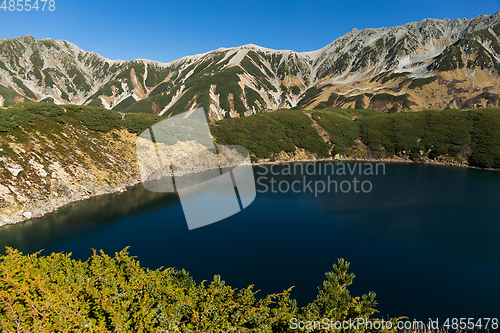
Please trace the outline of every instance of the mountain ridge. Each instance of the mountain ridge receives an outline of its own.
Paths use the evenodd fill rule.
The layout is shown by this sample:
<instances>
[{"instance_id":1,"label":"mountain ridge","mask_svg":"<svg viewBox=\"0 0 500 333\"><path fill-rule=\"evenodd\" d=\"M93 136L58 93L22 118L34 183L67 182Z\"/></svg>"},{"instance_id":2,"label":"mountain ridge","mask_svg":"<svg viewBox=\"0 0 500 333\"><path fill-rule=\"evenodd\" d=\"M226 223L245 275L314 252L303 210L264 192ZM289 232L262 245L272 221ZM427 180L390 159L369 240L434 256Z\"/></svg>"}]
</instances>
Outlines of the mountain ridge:
<instances>
[{"instance_id":1,"label":"mountain ridge","mask_svg":"<svg viewBox=\"0 0 500 333\"><path fill-rule=\"evenodd\" d=\"M394 27L354 29L320 49L306 52L296 52L292 50L275 50L251 44L219 49L185 57L166 63L146 59L110 60L94 52L87 52L71 42L49 38L37 40L30 35L11 39L0 39L0 106L7 106L23 100L46 101L101 106L123 112L146 112L168 116L203 106L212 120L233 117L242 117L262 111L283 108L349 107L358 108L372 108L388 112L450 107L454 108L498 106L500 89L500 10L494 14L477 16L471 19L426 19Z\"/></svg>"}]
</instances>

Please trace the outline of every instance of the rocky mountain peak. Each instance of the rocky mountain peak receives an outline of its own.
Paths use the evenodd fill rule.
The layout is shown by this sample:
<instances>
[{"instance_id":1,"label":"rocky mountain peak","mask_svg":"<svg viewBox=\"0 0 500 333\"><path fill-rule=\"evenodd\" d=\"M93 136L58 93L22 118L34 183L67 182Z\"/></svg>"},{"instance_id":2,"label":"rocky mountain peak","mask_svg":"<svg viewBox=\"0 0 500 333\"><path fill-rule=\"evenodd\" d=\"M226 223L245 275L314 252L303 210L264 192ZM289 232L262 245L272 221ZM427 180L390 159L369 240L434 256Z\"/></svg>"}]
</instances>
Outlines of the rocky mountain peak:
<instances>
[{"instance_id":1,"label":"rocky mountain peak","mask_svg":"<svg viewBox=\"0 0 500 333\"><path fill-rule=\"evenodd\" d=\"M500 92L497 81L500 69L500 10L492 15L483 15L470 19L427 19L390 28L353 29L320 50L308 52L296 52L289 50L274 50L251 44L230 48L222 48L206 53L189 56L167 63L138 59L130 61L109 60L93 52L87 52L67 41L47 39L37 40L31 36L0 40L0 104L6 106L23 100L52 101L61 104L68 103L97 105L125 112L150 112L163 115L170 115L203 106L214 120L224 117L242 117L262 110L293 107L340 106L374 107L386 111L450 106L459 107L480 101L471 100L485 91L489 93ZM407 103L376 103L371 99L380 94L399 96ZM422 86L419 80L433 77L433 81ZM449 94L441 94L429 89L446 90ZM339 100L336 95L346 96Z\"/></svg>"}]
</instances>

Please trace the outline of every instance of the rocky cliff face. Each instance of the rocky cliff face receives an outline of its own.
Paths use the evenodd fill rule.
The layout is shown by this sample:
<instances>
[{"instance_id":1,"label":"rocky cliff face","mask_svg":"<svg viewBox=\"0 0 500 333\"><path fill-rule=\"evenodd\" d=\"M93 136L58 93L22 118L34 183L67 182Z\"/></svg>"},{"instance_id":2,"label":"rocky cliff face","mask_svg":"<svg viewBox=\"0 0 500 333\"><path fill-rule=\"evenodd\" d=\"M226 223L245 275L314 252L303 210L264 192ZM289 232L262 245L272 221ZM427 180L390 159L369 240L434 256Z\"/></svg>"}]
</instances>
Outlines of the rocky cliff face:
<instances>
[{"instance_id":1,"label":"rocky cliff face","mask_svg":"<svg viewBox=\"0 0 500 333\"><path fill-rule=\"evenodd\" d=\"M43 215L71 202L97 195L115 192L138 182L139 174L136 155L134 151L136 136L124 130L113 130L107 133L91 131L81 126L66 124L49 124L32 128L17 128L0 136L0 226Z\"/></svg>"},{"instance_id":2,"label":"rocky cliff face","mask_svg":"<svg viewBox=\"0 0 500 333\"><path fill-rule=\"evenodd\" d=\"M302 53L272 50L252 45L217 50L203 54L186 57L166 64L147 60L111 61L91 52L86 52L66 41L36 40L29 36L0 41L0 105L8 105L25 99L36 100L53 100L57 103L91 104L126 112L148 112L168 116L203 106L212 119L247 116L260 110L297 107L309 109L330 106L376 109L391 112L432 108L469 108L489 106L498 106L500 89L500 11L492 15L467 19L443 20L429 19L392 28L353 30L320 50Z\"/></svg>"}]
</instances>

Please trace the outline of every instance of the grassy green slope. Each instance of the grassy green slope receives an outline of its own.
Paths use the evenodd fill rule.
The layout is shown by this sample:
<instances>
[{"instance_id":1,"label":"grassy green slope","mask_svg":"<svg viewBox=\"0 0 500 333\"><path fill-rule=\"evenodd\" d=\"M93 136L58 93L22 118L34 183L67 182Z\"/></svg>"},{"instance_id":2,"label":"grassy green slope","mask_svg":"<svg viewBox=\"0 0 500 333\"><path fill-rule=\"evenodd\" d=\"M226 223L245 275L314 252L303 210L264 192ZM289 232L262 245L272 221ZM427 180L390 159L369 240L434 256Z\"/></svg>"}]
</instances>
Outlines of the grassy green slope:
<instances>
[{"instance_id":1,"label":"grassy green slope","mask_svg":"<svg viewBox=\"0 0 500 333\"><path fill-rule=\"evenodd\" d=\"M51 103L24 102L6 109L0 110L0 133L5 133L20 127L42 129L45 125L59 123L59 124L80 125L84 126L89 129L100 132L108 132L113 129L125 128L131 133L140 133L151 125L160 121L165 118L148 114L128 114L123 118L118 112L99 107L74 105L67 105L61 106Z\"/></svg>"}]
</instances>

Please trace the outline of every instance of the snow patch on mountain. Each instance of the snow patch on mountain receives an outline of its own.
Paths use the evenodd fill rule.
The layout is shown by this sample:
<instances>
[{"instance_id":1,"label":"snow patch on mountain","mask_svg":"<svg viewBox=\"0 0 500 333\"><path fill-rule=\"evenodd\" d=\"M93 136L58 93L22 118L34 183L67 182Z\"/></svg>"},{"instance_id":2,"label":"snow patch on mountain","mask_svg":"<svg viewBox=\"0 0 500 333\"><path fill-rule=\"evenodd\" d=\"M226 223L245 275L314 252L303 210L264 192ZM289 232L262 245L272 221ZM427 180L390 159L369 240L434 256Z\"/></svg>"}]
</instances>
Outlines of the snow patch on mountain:
<instances>
[{"instance_id":1,"label":"snow patch on mountain","mask_svg":"<svg viewBox=\"0 0 500 333\"><path fill-rule=\"evenodd\" d=\"M162 116L181 98L184 92L184 90L186 86L183 84L175 94L169 104L166 105L159 114L161 116Z\"/></svg>"},{"instance_id":2,"label":"snow patch on mountain","mask_svg":"<svg viewBox=\"0 0 500 333\"><path fill-rule=\"evenodd\" d=\"M214 118L217 120L224 118L224 117L227 112L221 107L220 102L220 94L216 94L216 85L211 85L210 88L209 95L211 103L210 102L209 109L209 116L210 118Z\"/></svg>"},{"instance_id":3,"label":"snow patch on mountain","mask_svg":"<svg viewBox=\"0 0 500 333\"><path fill-rule=\"evenodd\" d=\"M227 68L239 65L243 59L247 54L249 49L241 48L237 51L236 55L231 58L226 67Z\"/></svg>"}]
</instances>

